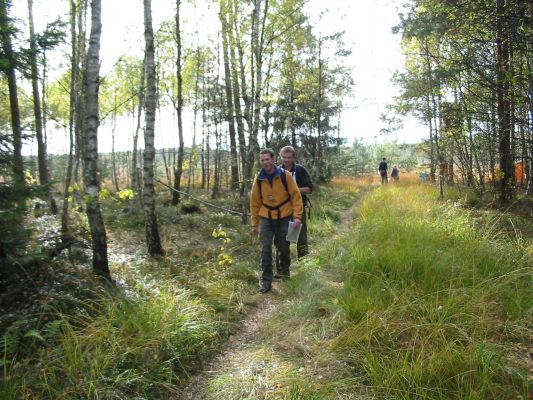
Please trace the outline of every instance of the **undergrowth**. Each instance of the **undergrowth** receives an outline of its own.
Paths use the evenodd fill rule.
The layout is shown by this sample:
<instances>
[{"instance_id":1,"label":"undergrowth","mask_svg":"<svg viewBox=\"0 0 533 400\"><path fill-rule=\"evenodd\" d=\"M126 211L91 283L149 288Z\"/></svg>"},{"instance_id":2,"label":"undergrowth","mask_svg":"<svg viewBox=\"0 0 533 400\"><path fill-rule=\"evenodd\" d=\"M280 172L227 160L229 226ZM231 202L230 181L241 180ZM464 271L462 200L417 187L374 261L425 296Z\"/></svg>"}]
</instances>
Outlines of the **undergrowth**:
<instances>
[{"instance_id":1,"label":"undergrowth","mask_svg":"<svg viewBox=\"0 0 533 400\"><path fill-rule=\"evenodd\" d=\"M252 243L248 226L242 224L239 218L203 209L193 214L185 214L177 207L162 207L158 209L163 246L166 252L164 257L150 259L146 257L142 216L132 213L120 202L110 198L106 209L111 210L107 216L110 264L112 276L117 280L117 288L107 289L92 281L84 265L56 265L57 270L79 284L67 287L59 282L49 284L55 291L28 300L28 313L13 313L9 327L0 333L0 399L62 398L67 399L130 399L134 398L165 399L178 393L184 380L217 350L235 328L235 324L246 303L253 303L257 284L256 257L250 257L249 247Z\"/></svg>"}]
</instances>

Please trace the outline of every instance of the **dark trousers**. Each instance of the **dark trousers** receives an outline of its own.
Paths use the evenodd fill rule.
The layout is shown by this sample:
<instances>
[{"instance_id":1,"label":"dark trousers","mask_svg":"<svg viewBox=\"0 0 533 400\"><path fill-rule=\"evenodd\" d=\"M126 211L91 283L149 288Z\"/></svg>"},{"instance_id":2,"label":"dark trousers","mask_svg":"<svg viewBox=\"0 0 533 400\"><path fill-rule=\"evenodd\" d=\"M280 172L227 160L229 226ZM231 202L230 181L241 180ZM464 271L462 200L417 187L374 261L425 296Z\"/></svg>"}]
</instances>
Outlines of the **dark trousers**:
<instances>
[{"instance_id":1,"label":"dark trousers","mask_svg":"<svg viewBox=\"0 0 533 400\"><path fill-rule=\"evenodd\" d=\"M278 272L282 271L288 274L291 262L290 255L289 243L286 239L290 217L275 220L271 220L264 218L260 218L260 240L262 248L261 253L262 282L272 282L273 278L273 269L272 244L275 244L277 257L279 260Z\"/></svg>"},{"instance_id":2,"label":"dark trousers","mask_svg":"<svg viewBox=\"0 0 533 400\"><path fill-rule=\"evenodd\" d=\"M381 179L381 183L382 185L388 182L388 180L387 171L382 170L381 172L380 170Z\"/></svg>"}]
</instances>

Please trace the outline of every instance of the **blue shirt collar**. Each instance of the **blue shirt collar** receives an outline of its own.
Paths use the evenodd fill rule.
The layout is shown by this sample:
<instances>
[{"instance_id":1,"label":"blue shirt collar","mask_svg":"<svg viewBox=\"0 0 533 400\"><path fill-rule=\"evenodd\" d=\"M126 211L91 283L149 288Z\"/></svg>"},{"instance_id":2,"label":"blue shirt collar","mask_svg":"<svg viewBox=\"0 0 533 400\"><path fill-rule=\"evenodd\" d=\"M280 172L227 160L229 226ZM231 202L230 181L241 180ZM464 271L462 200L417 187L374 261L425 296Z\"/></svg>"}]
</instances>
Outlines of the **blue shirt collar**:
<instances>
[{"instance_id":1,"label":"blue shirt collar","mask_svg":"<svg viewBox=\"0 0 533 400\"><path fill-rule=\"evenodd\" d=\"M258 178L259 179L265 180L268 179L268 176L265 170L263 169L261 169L259 173ZM274 169L273 173L271 176L272 178L276 176L280 176L282 172L282 169L279 167L275 166Z\"/></svg>"}]
</instances>

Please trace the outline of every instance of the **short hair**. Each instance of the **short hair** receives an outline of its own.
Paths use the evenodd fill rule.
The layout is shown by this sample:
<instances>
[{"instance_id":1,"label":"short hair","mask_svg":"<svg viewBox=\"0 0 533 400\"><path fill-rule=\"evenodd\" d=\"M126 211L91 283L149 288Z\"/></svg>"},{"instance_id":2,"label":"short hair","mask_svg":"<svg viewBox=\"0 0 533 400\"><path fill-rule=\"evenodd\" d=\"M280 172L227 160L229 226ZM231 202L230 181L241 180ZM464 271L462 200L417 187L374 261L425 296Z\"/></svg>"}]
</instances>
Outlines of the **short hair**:
<instances>
[{"instance_id":1,"label":"short hair","mask_svg":"<svg viewBox=\"0 0 533 400\"><path fill-rule=\"evenodd\" d=\"M260 151L260 155L268 154L272 157L275 157L275 153L273 152L274 151L268 148L266 148L261 150Z\"/></svg>"},{"instance_id":2,"label":"short hair","mask_svg":"<svg viewBox=\"0 0 533 400\"><path fill-rule=\"evenodd\" d=\"M385 156L384 158L383 156L382 160L386 160Z\"/></svg>"},{"instance_id":3,"label":"short hair","mask_svg":"<svg viewBox=\"0 0 533 400\"><path fill-rule=\"evenodd\" d=\"M296 152L294 148L292 146L288 145L283 147L280 150L280 156L283 156L283 154L288 153L292 153L294 157L295 155L296 157Z\"/></svg>"}]
</instances>

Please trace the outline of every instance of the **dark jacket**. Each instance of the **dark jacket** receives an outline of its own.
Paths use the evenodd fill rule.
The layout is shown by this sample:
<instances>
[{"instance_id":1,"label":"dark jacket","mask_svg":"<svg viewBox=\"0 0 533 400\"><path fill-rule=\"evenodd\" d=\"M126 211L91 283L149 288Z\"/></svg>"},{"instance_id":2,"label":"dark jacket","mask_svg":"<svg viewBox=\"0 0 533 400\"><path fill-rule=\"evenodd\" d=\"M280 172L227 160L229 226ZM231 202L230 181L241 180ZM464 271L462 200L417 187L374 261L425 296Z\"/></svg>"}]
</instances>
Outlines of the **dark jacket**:
<instances>
[{"instance_id":1,"label":"dark jacket","mask_svg":"<svg viewBox=\"0 0 533 400\"><path fill-rule=\"evenodd\" d=\"M381 161L379 165L378 170L381 172L386 172L388 168L387 162L385 161Z\"/></svg>"},{"instance_id":2,"label":"dark jacket","mask_svg":"<svg viewBox=\"0 0 533 400\"><path fill-rule=\"evenodd\" d=\"M303 187L309 187L312 193L313 188L313 184L310 175L306 169L306 168L299 164L293 164L293 166L289 172L290 172L298 187L298 188ZM302 193L302 197L304 206L307 204L308 200L306 195ZM283 166L280 167L283 169Z\"/></svg>"}]
</instances>

